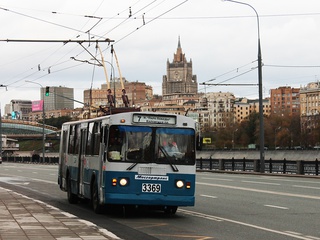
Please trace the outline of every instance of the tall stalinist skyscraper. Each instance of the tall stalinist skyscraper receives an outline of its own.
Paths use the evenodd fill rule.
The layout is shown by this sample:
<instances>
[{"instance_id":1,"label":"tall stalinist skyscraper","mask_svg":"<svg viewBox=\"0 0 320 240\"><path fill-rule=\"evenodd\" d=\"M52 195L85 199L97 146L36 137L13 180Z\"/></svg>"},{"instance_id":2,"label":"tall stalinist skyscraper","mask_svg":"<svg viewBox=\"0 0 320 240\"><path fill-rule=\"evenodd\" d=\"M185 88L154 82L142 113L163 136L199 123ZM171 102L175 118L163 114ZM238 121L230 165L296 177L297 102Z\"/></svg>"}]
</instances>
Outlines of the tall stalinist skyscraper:
<instances>
[{"instance_id":1,"label":"tall stalinist skyscraper","mask_svg":"<svg viewBox=\"0 0 320 240\"><path fill-rule=\"evenodd\" d=\"M163 76L162 91L162 95L164 100L169 100L177 98L191 97L196 95L198 91L197 76L192 74L192 61L190 58L190 62L188 62L182 50L179 36L177 50L171 63L167 59L167 74Z\"/></svg>"}]
</instances>

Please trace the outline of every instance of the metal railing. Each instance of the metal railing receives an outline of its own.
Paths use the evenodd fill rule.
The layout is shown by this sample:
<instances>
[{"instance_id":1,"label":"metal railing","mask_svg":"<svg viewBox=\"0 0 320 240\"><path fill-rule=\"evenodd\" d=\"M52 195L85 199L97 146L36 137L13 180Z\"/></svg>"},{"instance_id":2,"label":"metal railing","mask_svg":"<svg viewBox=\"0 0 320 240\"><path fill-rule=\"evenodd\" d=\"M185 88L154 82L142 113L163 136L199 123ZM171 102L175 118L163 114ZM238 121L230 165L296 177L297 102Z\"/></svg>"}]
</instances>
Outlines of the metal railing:
<instances>
[{"instance_id":1,"label":"metal railing","mask_svg":"<svg viewBox=\"0 0 320 240\"><path fill-rule=\"evenodd\" d=\"M202 171L213 171L236 172L255 172L259 173L260 165L259 167L260 162L259 159L245 159L247 158L239 159L224 159L200 158L196 160L196 169ZM274 160L270 159L265 161L265 173L284 174L302 175L319 176L319 160L315 159L314 161L298 160ZM35 158L31 156L7 156L2 158L3 162L28 163L54 164L58 164L60 158L56 157L45 157L45 161L41 163L40 159Z\"/></svg>"},{"instance_id":2,"label":"metal railing","mask_svg":"<svg viewBox=\"0 0 320 240\"><path fill-rule=\"evenodd\" d=\"M7 162L22 163L31 163L52 164L58 164L59 162L59 158L57 157L48 157L48 156L44 158L46 160L42 161L43 160L39 157L40 158L36 158L32 156L7 156L2 158L3 162Z\"/></svg>"},{"instance_id":3,"label":"metal railing","mask_svg":"<svg viewBox=\"0 0 320 240\"><path fill-rule=\"evenodd\" d=\"M259 159L245 159L247 158L239 159L213 159L211 158L207 159L201 158L196 160L196 166L197 170L201 170L206 171L206 170L217 171L224 171L247 172L259 172L260 166L259 167L260 162ZM285 160L287 159L279 160L274 160L270 159L265 161L265 173L287 174L306 175L312 175L319 176L319 160L315 159L314 161L298 160Z\"/></svg>"}]
</instances>

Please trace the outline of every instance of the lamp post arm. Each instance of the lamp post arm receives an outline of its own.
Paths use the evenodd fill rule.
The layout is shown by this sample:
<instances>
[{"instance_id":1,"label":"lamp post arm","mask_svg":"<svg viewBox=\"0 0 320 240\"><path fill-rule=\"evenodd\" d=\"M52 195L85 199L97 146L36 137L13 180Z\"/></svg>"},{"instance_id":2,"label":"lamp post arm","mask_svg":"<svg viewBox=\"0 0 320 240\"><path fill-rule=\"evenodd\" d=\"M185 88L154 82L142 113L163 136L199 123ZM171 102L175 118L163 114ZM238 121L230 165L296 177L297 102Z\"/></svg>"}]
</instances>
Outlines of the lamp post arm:
<instances>
[{"instance_id":1,"label":"lamp post arm","mask_svg":"<svg viewBox=\"0 0 320 240\"><path fill-rule=\"evenodd\" d=\"M255 8L251 5L247 3L237 1L231 0L222 0L224 1L233 2L239 4L245 5L248 6L255 12L257 20L258 35L258 39L260 42L260 29L259 16Z\"/></svg>"}]
</instances>

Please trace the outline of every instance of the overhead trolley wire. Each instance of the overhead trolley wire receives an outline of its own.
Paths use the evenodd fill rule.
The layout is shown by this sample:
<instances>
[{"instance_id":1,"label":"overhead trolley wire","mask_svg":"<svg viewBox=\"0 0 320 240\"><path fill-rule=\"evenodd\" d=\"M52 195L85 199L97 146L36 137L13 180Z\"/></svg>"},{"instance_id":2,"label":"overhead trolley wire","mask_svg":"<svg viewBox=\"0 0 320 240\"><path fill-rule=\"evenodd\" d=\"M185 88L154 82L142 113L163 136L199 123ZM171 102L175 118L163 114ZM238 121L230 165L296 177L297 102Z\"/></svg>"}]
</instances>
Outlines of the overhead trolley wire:
<instances>
[{"instance_id":1,"label":"overhead trolley wire","mask_svg":"<svg viewBox=\"0 0 320 240\"><path fill-rule=\"evenodd\" d=\"M12 12L12 13L26 17L40 21L57 26L75 31L86 34L88 31L87 32L73 28L59 24L45 20L15 11L14 11L0 7L0 10L3 10ZM186 0L182 2L173 7L157 16L146 23L145 22L142 26L146 24L150 23L155 20L178 7L188 1L189 0ZM2 41L11 42L9 41L24 42L34 42L36 41L24 39L26 40L19 40L3 39ZM48 73L52 73L51 72L51 67L59 65L67 62L68 61L63 61L65 62L55 64L41 69L45 70L44 69L48 70ZM11 85L12 85L18 82L39 72L40 71L37 71L25 77L10 84ZM156 1L152 1L154 2L150 3L139 10L132 15L136 15L144 9L146 8ZM130 35L134 32L141 28L141 26L138 28L121 38L119 41L122 40ZM80 42L78 41L80 40L73 40L69 39L69 40L64 41L64 44L71 42ZM36 40L39 42L52 42L52 40ZM95 34L92 34L92 36L97 37L101 39L103 39L103 37ZM52 71L52 72L56 72L71 68L73 67L68 67L63 69L59 70ZM91 42L92 40L88 39L90 40L81 40L80 43L87 42ZM95 18L95 16L89 15L85 15L85 17ZM100 23L101 24L100 20L98 23L93 26L90 30L91 30L95 27ZM36 79L42 78L48 74L44 75ZM62 40L55 40L53 42L57 42ZM160 2L157 6L164 2L164 1Z\"/></svg>"},{"instance_id":2,"label":"overhead trolley wire","mask_svg":"<svg viewBox=\"0 0 320 240\"><path fill-rule=\"evenodd\" d=\"M123 37L118 40L116 40L114 44L115 44L121 41L131 35L135 32L137 31L146 25L150 23L164 15L170 12L180 6L187 2L189 0L186 0L178 4L166 11L155 17L149 21L145 22L134 30L129 33Z\"/></svg>"}]
</instances>

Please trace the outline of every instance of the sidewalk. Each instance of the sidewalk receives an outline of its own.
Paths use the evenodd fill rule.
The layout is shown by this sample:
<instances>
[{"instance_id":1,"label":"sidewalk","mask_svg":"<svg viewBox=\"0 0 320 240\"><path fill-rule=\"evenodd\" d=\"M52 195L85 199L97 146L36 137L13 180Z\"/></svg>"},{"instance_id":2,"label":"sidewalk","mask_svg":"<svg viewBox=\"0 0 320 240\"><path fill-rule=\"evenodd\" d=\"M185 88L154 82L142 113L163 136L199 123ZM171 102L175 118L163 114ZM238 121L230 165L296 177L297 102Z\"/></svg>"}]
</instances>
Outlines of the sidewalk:
<instances>
[{"instance_id":1,"label":"sidewalk","mask_svg":"<svg viewBox=\"0 0 320 240\"><path fill-rule=\"evenodd\" d=\"M79 219L75 216L62 211L52 206L46 204L42 202L0 187L0 240L31 240L38 239L55 240L53 239L62 240L114 240L119 238L105 229L101 229L93 223Z\"/></svg>"}]
</instances>

